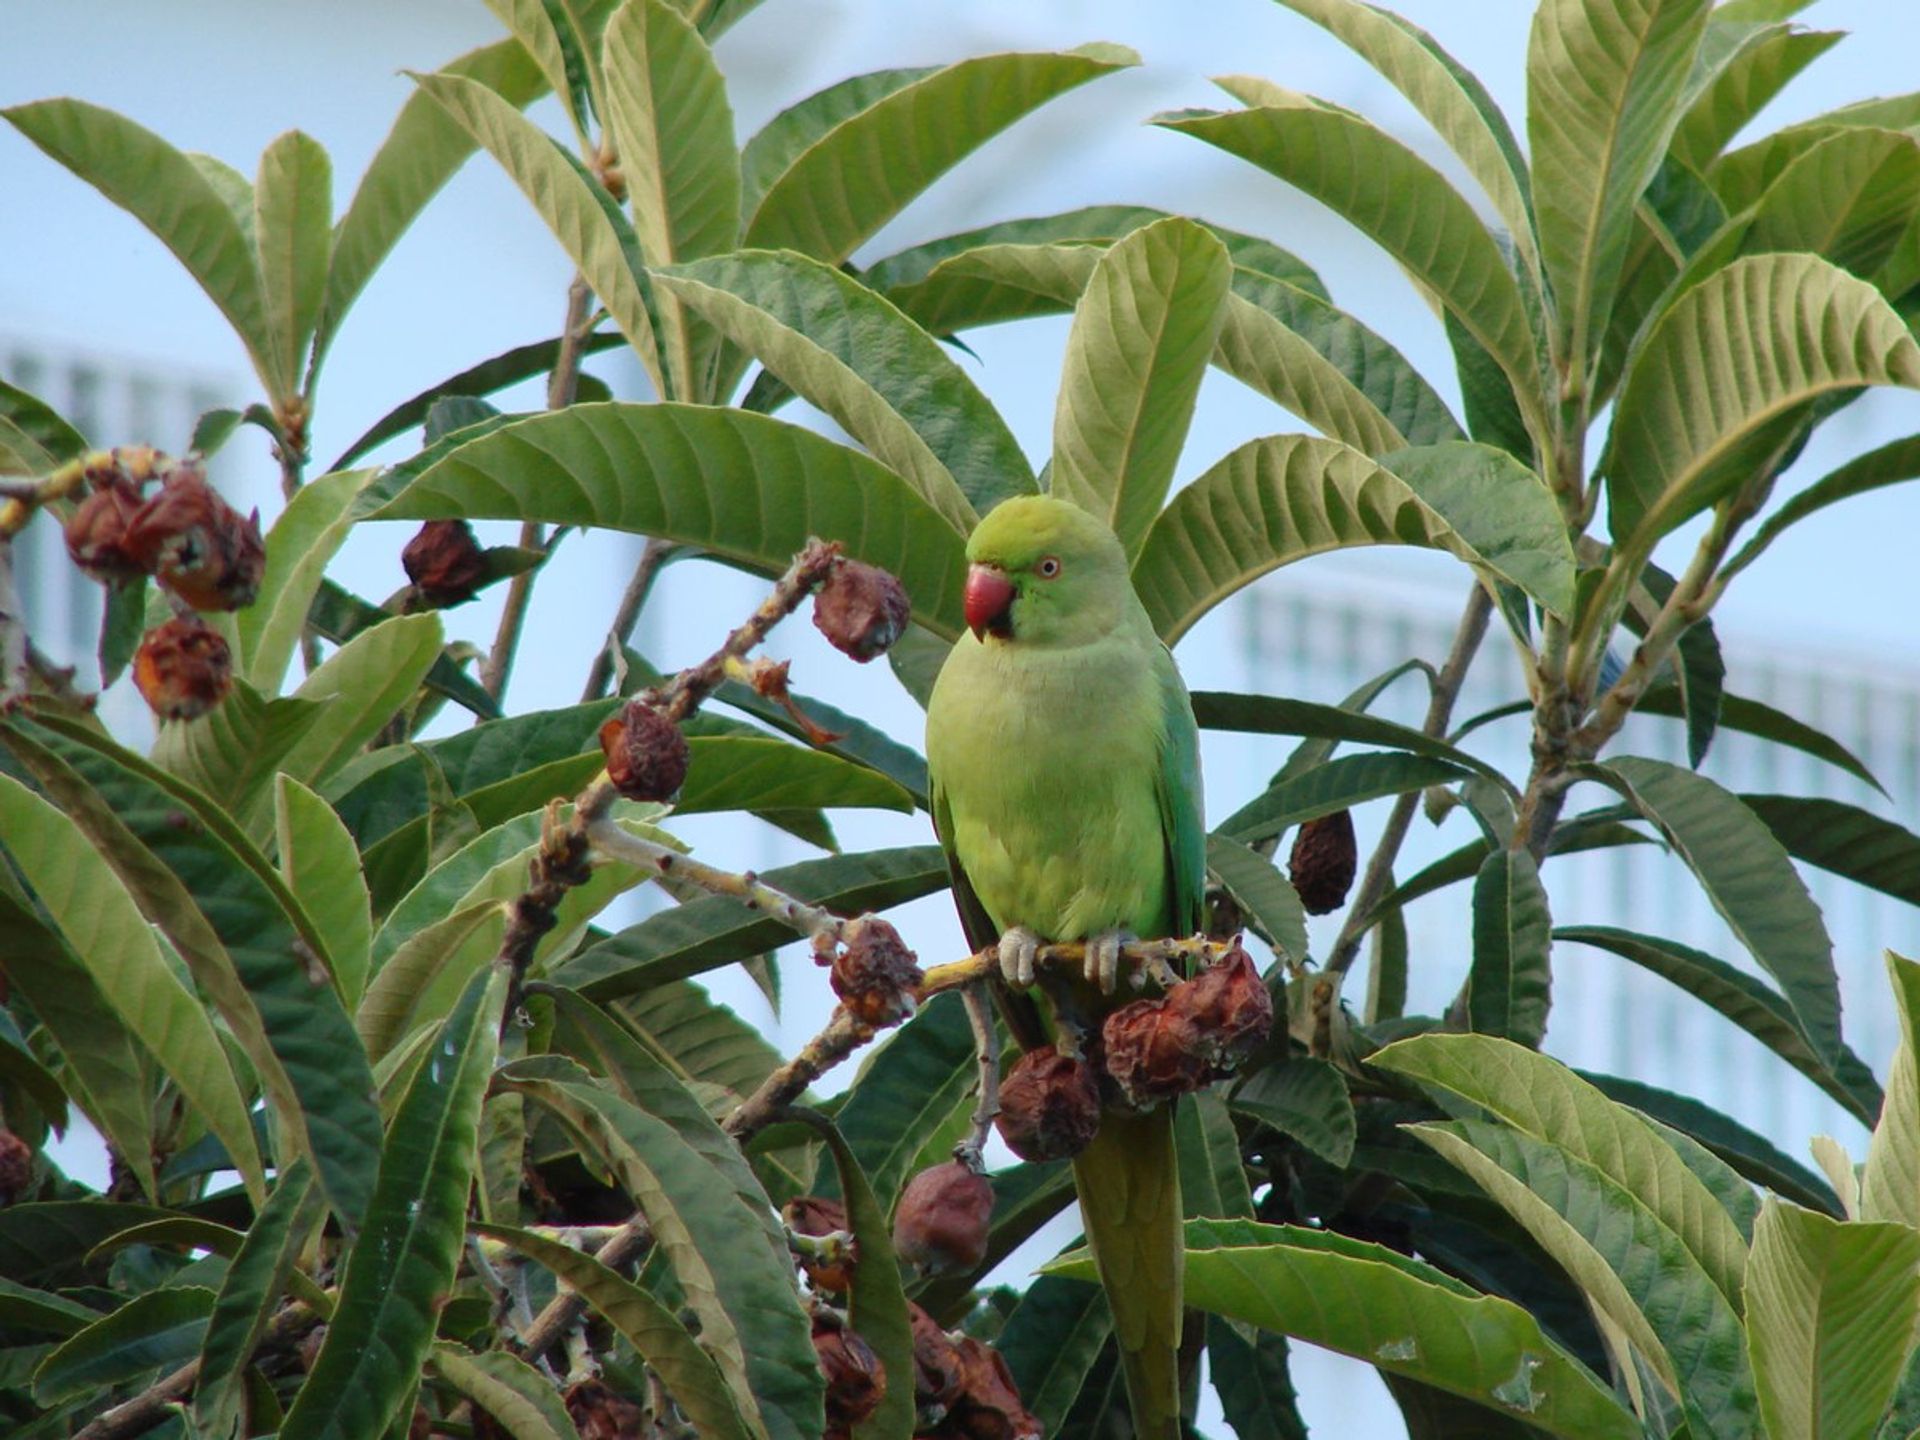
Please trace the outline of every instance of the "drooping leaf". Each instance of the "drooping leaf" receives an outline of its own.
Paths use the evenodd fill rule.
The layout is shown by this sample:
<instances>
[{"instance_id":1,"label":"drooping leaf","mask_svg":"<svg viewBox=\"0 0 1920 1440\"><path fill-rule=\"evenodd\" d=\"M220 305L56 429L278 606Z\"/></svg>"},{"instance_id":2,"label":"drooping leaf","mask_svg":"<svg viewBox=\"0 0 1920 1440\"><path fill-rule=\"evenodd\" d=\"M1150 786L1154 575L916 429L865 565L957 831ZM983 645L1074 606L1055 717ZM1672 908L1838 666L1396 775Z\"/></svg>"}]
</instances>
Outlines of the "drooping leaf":
<instances>
[{"instance_id":1,"label":"drooping leaf","mask_svg":"<svg viewBox=\"0 0 1920 1440\"><path fill-rule=\"evenodd\" d=\"M966 1103L977 1075L972 1034L958 995L936 997L873 1054L853 1084L835 1120L877 1194L896 1198L927 1146L930 1135L940 1132Z\"/></svg>"},{"instance_id":2,"label":"drooping leaf","mask_svg":"<svg viewBox=\"0 0 1920 1440\"><path fill-rule=\"evenodd\" d=\"M1767 1434L1777 1440L1822 1440L1872 1436L1899 1379L1920 1305L1920 1236L1904 1224L1838 1221L1769 1199L1757 1225L1747 1294L1748 1342Z\"/></svg>"},{"instance_id":3,"label":"drooping leaf","mask_svg":"<svg viewBox=\"0 0 1920 1440\"><path fill-rule=\"evenodd\" d=\"M1801 1021L1786 1001L1759 981L1715 957L1674 942L1611 927L1577 926L1556 928L1554 939L1592 945L1626 958L1675 983L1766 1045L1867 1125L1879 1112L1882 1096L1870 1070L1851 1050L1843 1047L1838 1060L1830 1065L1808 1041Z\"/></svg>"},{"instance_id":4,"label":"drooping leaf","mask_svg":"<svg viewBox=\"0 0 1920 1440\"><path fill-rule=\"evenodd\" d=\"M1819 797L1772 795L1741 795L1741 803L1759 817L1776 839L1795 857L1915 906L1920 903L1920 837L1895 823L1856 806Z\"/></svg>"},{"instance_id":5,"label":"drooping leaf","mask_svg":"<svg viewBox=\"0 0 1920 1440\"><path fill-rule=\"evenodd\" d=\"M562 1398L549 1377L522 1359L501 1350L474 1352L444 1339L434 1344L428 1363L432 1371L457 1392L486 1412L514 1440L578 1440L578 1432Z\"/></svg>"},{"instance_id":6,"label":"drooping leaf","mask_svg":"<svg viewBox=\"0 0 1920 1440\"><path fill-rule=\"evenodd\" d=\"M909 72L905 82L867 91L857 108L843 106L822 129L818 120L794 126L778 146L766 146L759 167L751 144L745 161L749 187L760 191L743 232L745 245L770 249L789 248L834 265L839 263L950 167L1020 117L1067 90L1139 61L1132 51L1119 46L1091 45L1067 52L981 56L928 72Z\"/></svg>"},{"instance_id":7,"label":"drooping leaf","mask_svg":"<svg viewBox=\"0 0 1920 1440\"><path fill-rule=\"evenodd\" d=\"M84 453L89 448L86 438L64 417L45 401L21 388L0 379L0 451L12 451L15 447L32 451L31 455L13 454L18 473L41 474Z\"/></svg>"},{"instance_id":8,"label":"drooping leaf","mask_svg":"<svg viewBox=\"0 0 1920 1440\"><path fill-rule=\"evenodd\" d=\"M1335 706L1285 697L1201 690L1191 693L1195 716L1200 728L1245 733L1292 735L1321 740L1343 741L1384 746L1441 759L1503 784L1499 771L1458 747L1415 728L1372 716L1350 704ZM1308 768L1290 761L1281 774L1291 778ZM1324 763L1326 755L1316 751L1317 763Z\"/></svg>"},{"instance_id":9,"label":"drooping leaf","mask_svg":"<svg viewBox=\"0 0 1920 1440\"><path fill-rule=\"evenodd\" d=\"M982 392L936 341L879 296L833 267L790 253L743 251L675 268L658 279L661 288L685 301L796 392L829 415L963 533L1001 497L1033 491L1032 470L1003 419Z\"/></svg>"},{"instance_id":10,"label":"drooping leaf","mask_svg":"<svg viewBox=\"0 0 1920 1440\"><path fill-rule=\"evenodd\" d=\"M1294 1139L1333 1166L1344 1168L1352 1159L1356 1136L1356 1118L1345 1080L1329 1062L1296 1055L1281 1064L1268 1066L1251 1076L1230 1095L1231 1107Z\"/></svg>"},{"instance_id":11,"label":"drooping leaf","mask_svg":"<svg viewBox=\"0 0 1920 1440\"><path fill-rule=\"evenodd\" d=\"M1185 1296L1192 1306L1299 1337L1478 1401L1554 1435L1587 1440L1641 1436L1640 1424L1589 1371L1546 1336L1530 1314L1509 1302L1474 1292L1431 1267L1378 1245L1303 1227L1200 1220L1188 1222ZM1046 1267L1049 1273L1092 1278L1092 1260L1082 1252Z\"/></svg>"},{"instance_id":12,"label":"drooping leaf","mask_svg":"<svg viewBox=\"0 0 1920 1440\"><path fill-rule=\"evenodd\" d=\"M125 885L75 821L11 777L0 775L0 826L9 854L76 956L92 976L118 1016L160 1064L227 1149L252 1194L265 1194L262 1164L239 1084L208 1016L197 997L180 980Z\"/></svg>"},{"instance_id":13,"label":"drooping leaf","mask_svg":"<svg viewBox=\"0 0 1920 1440\"><path fill-rule=\"evenodd\" d=\"M1509 459L1494 460L1484 447L1445 445L1401 453L1394 464L1415 477L1410 481L1336 442L1301 436L1274 436L1245 443L1177 494L1155 522L1134 565L1133 582L1163 638L1173 643L1217 603L1274 568L1326 551L1358 545L1403 544L1446 550L1471 565L1519 584L1551 611L1565 614L1571 600L1572 560L1552 497Z\"/></svg>"},{"instance_id":14,"label":"drooping leaf","mask_svg":"<svg viewBox=\"0 0 1920 1440\"><path fill-rule=\"evenodd\" d=\"M1222 1317L1210 1316L1207 1323L1208 1373L1220 1401L1225 1418L1239 1440L1307 1440L1307 1428L1299 1412L1289 1368L1289 1348L1284 1336L1271 1330L1254 1331L1250 1336Z\"/></svg>"},{"instance_id":15,"label":"drooping leaf","mask_svg":"<svg viewBox=\"0 0 1920 1440\"><path fill-rule=\"evenodd\" d=\"M301 364L317 325L325 291L333 242L331 158L319 143L296 129L277 137L262 153L253 193L254 208L253 235L275 373L285 377L284 399L301 378Z\"/></svg>"},{"instance_id":16,"label":"drooping leaf","mask_svg":"<svg viewBox=\"0 0 1920 1440\"><path fill-rule=\"evenodd\" d=\"M1110 247L1096 265L1078 305L1068 343L1054 425L1050 492L1108 521L1130 556L1135 555L1161 509L1221 322L1232 265L1220 243L1199 225L1175 217L1136 230Z\"/></svg>"},{"instance_id":17,"label":"drooping leaf","mask_svg":"<svg viewBox=\"0 0 1920 1440\"><path fill-rule=\"evenodd\" d=\"M1042 1276L1025 1289L993 1344L1006 1361L1023 1403L1040 1423L1045 1434L1058 1434L1110 1337L1114 1328L1107 1298L1101 1286L1078 1279Z\"/></svg>"},{"instance_id":18,"label":"drooping leaf","mask_svg":"<svg viewBox=\"0 0 1920 1440\"><path fill-rule=\"evenodd\" d=\"M1603 467L1606 472L1610 530L1618 548L1644 555L1656 540L1746 479L1740 445L1806 403L1832 391L1877 384L1920 386L1920 346L1872 286L1811 255L1754 255L1735 260L1686 292L1656 323L1625 376Z\"/></svg>"},{"instance_id":19,"label":"drooping leaf","mask_svg":"<svg viewBox=\"0 0 1920 1440\"><path fill-rule=\"evenodd\" d=\"M64 1341L43 1360L34 1372L33 1394L42 1405L52 1405L78 1394L94 1394L157 1369L169 1369L191 1358L198 1350L215 1297L213 1291L195 1285L160 1288L136 1297Z\"/></svg>"},{"instance_id":20,"label":"drooping leaf","mask_svg":"<svg viewBox=\"0 0 1920 1440\"><path fill-rule=\"evenodd\" d=\"M1598 773L1661 830L1698 879L1710 902L1756 959L1776 980L1817 1054L1837 1058L1840 1045L1840 1004L1829 939L1817 905L1783 849L1752 810L1712 781L1665 762L1623 756Z\"/></svg>"},{"instance_id":21,"label":"drooping leaf","mask_svg":"<svg viewBox=\"0 0 1920 1440\"><path fill-rule=\"evenodd\" d=\"M1220 833L1207 836L1207 866L1209 874L1227 891L1249 925L1289 960L1304 964L1307 952L1306 916L1298 892L1267 857L1236 840Z\"/></svg>"},{"instance_id":22,"label":"drooping leaf","mask_svg":"<svg viewBox=\"0 0 1920 1440\"><path fill-rule=\"evenodd\" d=\"M1292 826L1371 800L1471 778L1473 772L1432 757L1396 753L1372 752L1339 757L1296 778L1282 780L1220 823L1218 832L1250 846L1271 838Z\"/></svg>"},{"instance_id":23,"label":"drooping leaf","mask_svg":"<svg viewBox=\"0 0 1920 1440\"><path fill-rule=\"evenodd\" d=\"M382 1432L417 1384L419 1369L431 1349L441 1296L451 1288L459 1259L473 1162L473 1139L497 1044L497 1033L506 987L503 973L483 973L473 978L443 1026L431 1060L417 1068L391 1123L366 1221L346 1263L338 1304L317 1358L279 1433L286 1440L348 1440Z\"/></svg>"},{"instance_id":24,"label":"drooping leaf","mask_svg":"<svg viewBox=\"0 0 1920 1440\"><path fill-rule=\"evenodd\" d=\"M1525 850L1499 849L1490 854L1479 870L1473 893L1473 954L1467 980L1468 1019L1474 1032L1500 1036L1537 1049L1544 1037L1550 996L1551 966L1551 927L1547 894L1532 856Z\"/></svg>"},{"instance_id":25,"label":"drooping leaf","mask_svg":"<svg viewBox=\"0 0 1920 1440\"><path fill-rule=\"evenodd\" d=\"M721 559L761 573L779 574L811 535L842 541L849 553L895 573L909 593L917 620L947 638L958 635L965 565L962 538L894 474L866 457L808 431L768 417L702 406L586 404L520 421L440 455L379 509L380 519L509 518L619 529L700 546Z\"/></svg>"}]
</instances>

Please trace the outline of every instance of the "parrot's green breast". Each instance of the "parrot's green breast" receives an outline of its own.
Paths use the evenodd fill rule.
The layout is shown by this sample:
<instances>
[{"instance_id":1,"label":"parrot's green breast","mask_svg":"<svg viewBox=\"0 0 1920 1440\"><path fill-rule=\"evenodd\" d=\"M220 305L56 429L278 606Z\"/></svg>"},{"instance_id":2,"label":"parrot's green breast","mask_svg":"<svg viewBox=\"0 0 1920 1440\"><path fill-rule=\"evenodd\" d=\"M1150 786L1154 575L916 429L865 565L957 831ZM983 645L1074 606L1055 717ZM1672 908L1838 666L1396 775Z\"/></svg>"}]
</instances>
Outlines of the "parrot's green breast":
<instances>
[{"instance_id":1,"label":"parrot's green breast","mask_svg":"<svg viewBox=\"0 0 1920 1440\"><path fill-rule=\"evenodd\" d=\"M1130 636L1068 649L1016 651L1016 647L964 636L944 668L929 707L928 758L947 817L948 838L981 903L1000 930L1023 925L1046 939L1068 941L1119 929L1141 936L1166 935L1172 927L1167 852L1155 782L1161 762L1161 693L1147 657Z\"/></svg>"}]
</instances>

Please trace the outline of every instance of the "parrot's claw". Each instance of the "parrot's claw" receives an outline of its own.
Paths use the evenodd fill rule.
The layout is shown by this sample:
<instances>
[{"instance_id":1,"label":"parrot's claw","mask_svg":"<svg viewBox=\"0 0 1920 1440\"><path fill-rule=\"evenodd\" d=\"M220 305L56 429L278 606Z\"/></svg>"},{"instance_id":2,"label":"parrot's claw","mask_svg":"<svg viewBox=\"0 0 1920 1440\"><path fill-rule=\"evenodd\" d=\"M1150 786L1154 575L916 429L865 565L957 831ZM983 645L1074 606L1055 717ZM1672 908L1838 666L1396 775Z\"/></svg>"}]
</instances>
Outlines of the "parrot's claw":
<instances>
[{"instance_id":1,"label":"parrot's claw","mask_svg":"<svg viewBox=\"0 0 1920 1440\"><path fill-rule=\"evenodd\" d=\"M998 957L1002 976L1007 984L1018 989L1026 989L1034 986L1038 950L1041 943L1038 934L1023 926L1017 926L1003 933L998 942Z\"/></svg>"},{"instance_id":2,"label":"parrot's claw","mask_svg":"<svg viewBox=\"0 0 1920 1440\"><path fill-rule=\"evenodd\" d=\"M1088 938L1085 948L1084 975L1089 982L1097 985L1101 993L1110 995L1115 991L1119 977L1122 947L1130 937L1123 931L1113 931Z\"/></svg>"}]
</instances>

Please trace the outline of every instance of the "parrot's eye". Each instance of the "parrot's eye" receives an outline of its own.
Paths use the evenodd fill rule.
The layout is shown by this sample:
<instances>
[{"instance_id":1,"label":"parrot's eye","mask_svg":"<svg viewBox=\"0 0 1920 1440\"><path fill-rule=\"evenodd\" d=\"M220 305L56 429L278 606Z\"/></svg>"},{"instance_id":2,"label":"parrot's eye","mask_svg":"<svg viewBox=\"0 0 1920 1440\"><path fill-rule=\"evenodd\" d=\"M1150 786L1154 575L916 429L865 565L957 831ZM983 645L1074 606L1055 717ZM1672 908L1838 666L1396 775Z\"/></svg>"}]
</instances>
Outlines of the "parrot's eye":
<instances>
[{"instance_id":1,"label":"parrot's eye","mask_svg":"<svg viewBox=\"0 0 1920 1440\"><path fill-rule=\"evenodd\" d=\"M1054 578L1061 572L1061 563L1056 557L1048 556L1041 559L1035 567L1037 574L1043 578L1048 579Z\"/></svg>"}]
</instances>

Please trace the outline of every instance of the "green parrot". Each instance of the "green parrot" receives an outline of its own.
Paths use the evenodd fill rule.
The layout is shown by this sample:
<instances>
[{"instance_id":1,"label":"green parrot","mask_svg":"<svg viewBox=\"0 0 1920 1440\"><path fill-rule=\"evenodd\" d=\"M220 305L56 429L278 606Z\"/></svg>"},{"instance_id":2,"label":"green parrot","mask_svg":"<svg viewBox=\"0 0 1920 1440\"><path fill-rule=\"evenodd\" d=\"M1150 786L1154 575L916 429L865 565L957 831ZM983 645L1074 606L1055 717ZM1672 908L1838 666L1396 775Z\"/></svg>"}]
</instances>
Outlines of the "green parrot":
<instances>
[{"instance_id":1,"label":"green parrot","mask_svg":"<svg viewBox=\"0 0 1920 1440\"><path fill-rule=\"evenodd\" d=\"M1120 946L1126 939L1191 935L1201 925L1206 851L1196 727L1188 692L1133 589L1123 547L1105 523L1074 505L1046 496L1006 500L983 519L969 540L964 633L945 662L928 705L927 742L934 821L947 855L964 929L975 950L997 945L1003 978L1019 995L1037 990L1046 1024L1090 1028L1131 995L1115 996ZM1180 1432L1181 1398L1177 1362L1182 1310L1182 1213L1170 1104L1139 1115L1105 1114L1094 1142L1073 1161L1087 1239L1110 1303L1136 1429L1142 1440L1173 1440ZM1040 943L1087 941L1085 976L1034 973Z\"/></svg>"}]
</instances>

